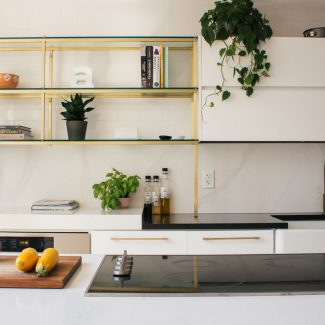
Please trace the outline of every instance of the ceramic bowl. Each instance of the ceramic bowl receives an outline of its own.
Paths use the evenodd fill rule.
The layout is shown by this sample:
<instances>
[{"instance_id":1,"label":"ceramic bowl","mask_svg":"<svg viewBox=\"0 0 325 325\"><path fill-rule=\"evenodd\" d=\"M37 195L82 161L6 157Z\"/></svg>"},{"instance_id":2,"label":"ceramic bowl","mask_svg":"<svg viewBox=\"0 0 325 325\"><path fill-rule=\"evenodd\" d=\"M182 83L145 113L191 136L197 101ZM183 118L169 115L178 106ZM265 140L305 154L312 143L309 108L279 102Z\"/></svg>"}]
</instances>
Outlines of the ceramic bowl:
<instances>
[{"instance_id":1,"label":"ceramic bowl","mask_svg":"<svg viewBox=\"0 0 325 325\"><path fill-rule=\"evenodd\" d=\"M15 74L7 73L0 73L0 88L16 88L18 84L19 80L19 76Z\"/></svg>"}]
</instances>

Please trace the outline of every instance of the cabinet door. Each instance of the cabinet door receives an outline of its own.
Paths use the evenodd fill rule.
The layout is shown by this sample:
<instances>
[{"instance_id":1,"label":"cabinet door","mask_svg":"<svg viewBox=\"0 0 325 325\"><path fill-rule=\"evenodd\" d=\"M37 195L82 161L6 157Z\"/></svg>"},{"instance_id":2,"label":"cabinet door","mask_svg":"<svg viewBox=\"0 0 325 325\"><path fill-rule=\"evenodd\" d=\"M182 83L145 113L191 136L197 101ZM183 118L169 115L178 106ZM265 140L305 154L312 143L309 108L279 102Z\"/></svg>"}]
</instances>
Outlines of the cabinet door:
<instances>
[{"instance_id":1,"label":"cabinet door","mask_svg":"<svg viewBox=\"0 0 325 325\"><path fill-rule=\"evenodd\" d=\"M192 255L200 254L204 255L215 254L271 254L274 252L273 245L273 230L241 230L239 231L189 231L187 234L187 240L188 254Z\"/></svg>"},{"instance_id":2,"label":"cabinet door","mask_svg":"<svg viewBox=\"0 0 325 325\"><path fill-rule=\"evenodd\" d=\"M214 93L215 86L221 83L221 74L217 63L219 59L218 51L223 44L216 43L211 47L204 41L202 42L201 79L201 107L202 111L200 141L325 141L325 129L322 124L325 117L324 103L325 99L325 74L319 71L325 71L325 61L323 57L325 50L325 39L289 38L273 38L264 45L271 63L270 78L263 78L256 88L254 93L251 97L247 97L237 82L232 76L232 69L224 69L226 81L225 86L230 86L231 97L223 103L218 95L208 96ZM209 107L210 102L214 104L214 108Z\"/></svg>"},{"instance_id":3,"label":"cabinet door","mask_svg":"<svg viewBox=\"0 0 325 325\"><path fill-rule=\"evenodd\" d=\"M95 231L91 233L91 252L94 254L122 254L126 249L129 254L140 255L151 255L155 254L174 255L182 255L186 254L186 231L115 231Z\"/></svg>"},{"instance_id":4,"label":"cabinet door","mask_svg":"<svg viewBox=\"0 0 325 325\"><path fill-rule=\"evenodd\" d=\"M261 44L261 47L267 51L268 59L271 64L270 74L271 78L264 78L260 84L263 87L324 87L325 83L325 74L323 72L325 68L324 54L325 52L325 42L324 38L281 37L272 37L272 39L266 42ZM212 87L222 82L219 66L216 65L220 58L219 51L224 46L222 41L216 42L211 46L202 39L201 56L201 85L204 87ZM226 86L238 86L237 81L232 77L233 69L228 69L226 64L224 70L226 81Z\"/></svg>"},{"instance_id":5,"label":"cabinet door","mask_svg":"<svg viewBox=\"0 0 325 325\"><path fill-rule=\"evenodd\" d=\"M275 241L275 251L277 254L314 253L325 253L325 230L323 229L318 230L314 229L290 229L288 230L276 230Z\"/></svg>"}]
</instances>

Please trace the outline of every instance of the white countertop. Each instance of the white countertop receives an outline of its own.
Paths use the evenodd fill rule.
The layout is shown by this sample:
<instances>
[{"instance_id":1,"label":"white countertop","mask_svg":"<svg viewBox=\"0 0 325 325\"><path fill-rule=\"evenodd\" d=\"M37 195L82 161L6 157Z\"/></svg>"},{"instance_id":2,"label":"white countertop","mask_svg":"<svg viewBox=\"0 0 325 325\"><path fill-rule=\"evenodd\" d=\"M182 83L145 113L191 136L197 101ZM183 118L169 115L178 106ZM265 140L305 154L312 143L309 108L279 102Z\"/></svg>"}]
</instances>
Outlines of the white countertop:
<instances>
[{"instance_id":1,"label":"white countertop","mask_svg":"<svg viewBox=\"0 0 325 325\"><path fill-rule=\"evenodd\" d=\"M268 296L226 297L113 297L85 297L84 293L102 258L98 255L84 255L82 265L64 289L0 289L0 313L1 324L20 325L69 325L73 324L84 325L110 324L133 325L164 325L168 324L187 325L197 324L212 325L220 324L235 325L241 324L260 325L286 325L290 324L301 325L323 325L325 321L325 314L322 309L325 304L325 296L321 295L306 296Z\"/></svg>"},{"instance_id":2,"label":"white countertop","mask_svg":"<svg viewBox=\"0 0 325 325\"><path fill-rule=\"evenodd\" d=\"M142 230L142 208L122 209L110 211L103 211L97 208L80 208L67 213L68 212L57 212L53 213L45 212L33 212L29 209L0 208L0 231L73 231L71 232L98 230Z\"/></svg>"}]
</instances>

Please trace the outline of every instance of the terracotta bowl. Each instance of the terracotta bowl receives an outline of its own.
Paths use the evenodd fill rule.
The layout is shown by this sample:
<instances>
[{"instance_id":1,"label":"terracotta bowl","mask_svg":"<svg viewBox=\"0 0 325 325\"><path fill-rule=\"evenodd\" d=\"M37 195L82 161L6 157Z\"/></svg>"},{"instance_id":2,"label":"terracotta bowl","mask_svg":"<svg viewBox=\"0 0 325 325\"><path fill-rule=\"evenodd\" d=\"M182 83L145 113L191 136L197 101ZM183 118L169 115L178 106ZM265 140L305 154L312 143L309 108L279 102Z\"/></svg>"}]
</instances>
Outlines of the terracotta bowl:
<instances>
[{"instance_id":1,"label":"terracotta bowl","mask_svg":"<svg viewBox=\"0 0 325 325\"><path fill-rule=\"evenodd\" d=\"M19 80L19 76L15 74L7 73L0 73L0 88L16 88L18 84Z\"/></svg>"}]
</instances>

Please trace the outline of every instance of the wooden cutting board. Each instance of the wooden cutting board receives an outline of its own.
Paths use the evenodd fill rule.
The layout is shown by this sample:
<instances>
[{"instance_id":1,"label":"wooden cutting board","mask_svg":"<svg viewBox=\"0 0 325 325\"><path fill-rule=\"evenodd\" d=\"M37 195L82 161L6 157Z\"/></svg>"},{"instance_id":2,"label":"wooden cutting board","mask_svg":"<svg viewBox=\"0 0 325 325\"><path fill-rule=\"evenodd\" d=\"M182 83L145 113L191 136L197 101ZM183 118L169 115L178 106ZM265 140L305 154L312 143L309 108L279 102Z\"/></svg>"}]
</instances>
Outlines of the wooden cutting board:
<instances>
[{"instance_id":1,"label":"wooden cutting board","mask_svg":"<svg viewBox=\"0 0 325 325\"><path fill-rule=\"evenodd\" d=\"M17 269L15 265L15 261L18 256L0 256L0 287L5 288L63 288L68 281L81 264L82 260L80 256L60 256L59 261L54 270L50 273L48 277L38 277L34 271L28 272L23 272Z\"/></svg>"}]
</instances>

